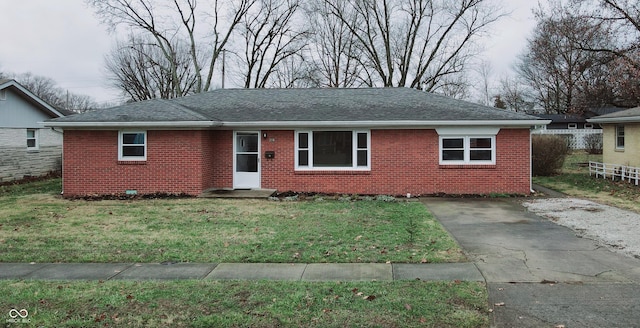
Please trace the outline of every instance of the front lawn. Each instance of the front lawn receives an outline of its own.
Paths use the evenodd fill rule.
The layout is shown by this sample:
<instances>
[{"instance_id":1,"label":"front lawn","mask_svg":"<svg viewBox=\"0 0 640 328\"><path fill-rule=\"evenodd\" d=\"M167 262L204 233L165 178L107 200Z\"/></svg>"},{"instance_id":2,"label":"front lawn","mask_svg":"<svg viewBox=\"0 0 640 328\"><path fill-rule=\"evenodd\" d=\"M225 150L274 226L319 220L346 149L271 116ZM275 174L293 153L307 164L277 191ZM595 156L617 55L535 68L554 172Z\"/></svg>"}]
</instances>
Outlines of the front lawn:
<instances>
[{"instance_id":1,"label":"front lawn","mask_svg":"<svg viewBox=\"0 0 640 328\"><path fill-rule=\"evenodd\" d=\"M0 187L0 262L232 262L311 263L400 262L407 263L436 262L456 262L466 259L457 245L421 203L414 202L350 201L315 201L281 202L262 200L170 199L107 201L64 200L58 194L60 179L53 179L24 185Z\"/></svg>"},{"instance_id":2,"label":"front lawn","mask_svg":"<svg viewBox=\"0 0 640 328\"><path fill-rule=\"evenodd\" d=\"M139 282L125 281L88 282L36 281L0 281L0 297L1 320L10 319L7 314L11 308L28 310L29 326L18 322L14 326L37 327L489 327L487 293L483 284L463 282L429 282L413 281L391 282L341 282L205 281Z\"/></svg>"},{"instance_id":3,"label":"front lawn","mask_svg":"<svg viewBox=\"0 0 640 328\"><path fill-rule=\"evenodd\" d=\"M640 187L634 185L628 182L613 181L610 179L597 178L589 176L589 171L588 167L581 164L590 161L602 162L602 155L589 155L584 152L579 151L575 151L567 156L561 174L549 177L534 177L533 182L561 192L571 196L590 199L603 203L635 211L640 213Z\"/></svg>"}]
</instances>

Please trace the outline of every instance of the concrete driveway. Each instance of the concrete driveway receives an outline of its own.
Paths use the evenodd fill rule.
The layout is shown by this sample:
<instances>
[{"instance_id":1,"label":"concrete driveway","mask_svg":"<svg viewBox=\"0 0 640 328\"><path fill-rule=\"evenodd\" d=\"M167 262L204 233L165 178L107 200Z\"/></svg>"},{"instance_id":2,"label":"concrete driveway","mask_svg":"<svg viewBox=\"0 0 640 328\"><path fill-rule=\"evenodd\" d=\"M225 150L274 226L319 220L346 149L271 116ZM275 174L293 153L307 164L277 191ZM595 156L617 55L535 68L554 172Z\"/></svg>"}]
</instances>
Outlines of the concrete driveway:
<instances>
[{"instance_id":1,"label":"concrete driveway","mask_svg":"<svg viewBox=\"0 0 640 328\"><path fill-rule=\"evenodd\" d=\"M463 199L429 198L422 201L434 215L460 244L485 278L488 288L490 305L493 309L493 327L640 327L640 260L611 252L588 239L577 237L573 231L528 212L514 199Z\"/></svg>"}]
</instances>

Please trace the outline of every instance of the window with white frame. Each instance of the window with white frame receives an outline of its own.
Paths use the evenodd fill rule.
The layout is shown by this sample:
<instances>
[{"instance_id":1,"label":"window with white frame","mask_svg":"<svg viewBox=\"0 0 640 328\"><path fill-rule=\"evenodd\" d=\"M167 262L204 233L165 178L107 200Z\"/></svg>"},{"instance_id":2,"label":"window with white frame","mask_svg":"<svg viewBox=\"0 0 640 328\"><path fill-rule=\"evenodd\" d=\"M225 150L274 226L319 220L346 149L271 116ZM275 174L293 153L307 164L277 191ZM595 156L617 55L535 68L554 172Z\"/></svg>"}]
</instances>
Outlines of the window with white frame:
<instances>
[{"instance_id":1,"label":"window with white frame","mask_svg":"<svg viewBox=\"0 0 640 328\"><path fill-rule=\"evenodd\" d=\"M625 148L625 136L624 125L617 125L615 130L616 136L616 149L617 149L621 150Z\"/></svg>"},{"instance_id":2,"label":"window with white frame","mask_svg":"<svg viewBox=\"0 0 640 328\"><path fill-rule=\"evenodd\" d=\"M146 131L119 131L118 150L118 159L128 161L142 161L146 160L147 150L147 135Z\"/></svg>"},{"instance_id":3,"label":"window with white frame","mask_svg":"<svg viewBox=\"0 0 640 328\"><path fill-rule=\"evenodd\" d=\"M329 169L334 170L366 170L370 169L370 131L297 131L295 144L296 148L295 153L296 169L323 170Z\"/></svg>"},{"instance_id":4,"label":"window with white frame","mask_svg":"<svg viewBox=\"0 0 640 328\"><path fill-rule=\"evenodd\" d=\"M577 123L568 123L568 129L577 129L578 126Z\"/></svg>"},{"instance_id":5,"label":"window with white frame","mask_svg":"<svg viewBox=\"0 0 640 328\"><path fill-rule=\"evenodd\" d=\"M6 100L6 90L0 90L0 100Z\"/></svg>"},{"instance_id":6,"label":"window with white frame","mask_svg":"<svg viewBox=\"0 0 640 328\"><path fill-rule=\"evenodd\" d=\"M440 164L495 164L495 136L450 136L440 136Z\"/></svg>"},{"instance_id":7,"label":"window with white frame","mask_svg":"<svg viewBox=\"0 0 640 328\"><path fill-rule=\"evenodd\" d=\"M585 123L584 125L584 129L593 129L593 127L594 127L592 123Z\"/></svg>"},{"instance_id":8,"label":"window with white frame","mask_svg":"<svg viewBox=\"0 0 640 328\"><path fill-rule=\"evenodd\" d=\"M38 130L36 129L27 129L27 135L26 139L27 143L27 149L30 150L36 150L39 148L38 135Z\"/></svg>"}]
</instances>

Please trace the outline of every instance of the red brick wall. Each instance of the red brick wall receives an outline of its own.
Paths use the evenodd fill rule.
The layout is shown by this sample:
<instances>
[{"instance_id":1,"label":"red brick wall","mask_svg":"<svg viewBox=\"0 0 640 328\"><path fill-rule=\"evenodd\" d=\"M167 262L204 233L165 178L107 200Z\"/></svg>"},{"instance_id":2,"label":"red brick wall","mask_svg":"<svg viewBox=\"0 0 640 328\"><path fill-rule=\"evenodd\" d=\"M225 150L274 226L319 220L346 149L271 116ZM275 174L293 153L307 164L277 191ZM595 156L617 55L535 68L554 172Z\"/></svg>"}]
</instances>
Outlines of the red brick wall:
<instances>
[{"instance_id":1,"label":"red brick wall","mask_svg":"<svg viewBox=\"0 0 640 328\"><path fill-rule=\"evenodd\" d=\"M496 165L456 166L439 165L439 139L435 130L371 130L371 172L317 171L294 171L294 131L265 131L269 137L262 142L262 151L273 150L277 153L274 159L262 159L262 187L287 191L362 194L425 195L438 193L459 194L515 193L524 194L530 193L529 150L529 129L502 129L496 137Z\"/></svg>"},{"instance_id":2,"label":"red brick wall","mask_svg":"<svg viewBox=\"0 0 640 328\"><path fill-rule=\"evenodd\" d=\"M215 135L208 131L147 131L147 160L143 162L128 161L118 162L118 131L96 131L64 130L63 180L64 195L69 197L82 195L103 194L123 194L127 190L136 190L138 194L169 193L183 193L195 195L214 183L214 171L208 166L215 164L215 158L211 153Z\"/></svg>"},{"instance_id":3,"label":"red brick wall","mask_svg":"<svg viewBox=\"0 0 640 328\"><path fill-rule=\"evenodd\" d=\"M294 171L294 131L262 131L268 138L261 138L261 153L262 187L286 191L360 194L421 195L438 193L459 194L513 193L526 194L530 192L529 161L529 129L502 129L496 137L496 165L468 166L441 166L438 162L438 136L435 130L371 130L371 171L364 172L332 171ZM148 143L147 162L117 162L117 131L83 131L65 130L64 137L63 189L65 196L123 193L127 190L137 190L139 194L158 193L184 193L196 195L208 188L233 188L233 131L148 131ZM264 151L275 151L275 159L264 159Z\"/></svg>"}]
</instances>

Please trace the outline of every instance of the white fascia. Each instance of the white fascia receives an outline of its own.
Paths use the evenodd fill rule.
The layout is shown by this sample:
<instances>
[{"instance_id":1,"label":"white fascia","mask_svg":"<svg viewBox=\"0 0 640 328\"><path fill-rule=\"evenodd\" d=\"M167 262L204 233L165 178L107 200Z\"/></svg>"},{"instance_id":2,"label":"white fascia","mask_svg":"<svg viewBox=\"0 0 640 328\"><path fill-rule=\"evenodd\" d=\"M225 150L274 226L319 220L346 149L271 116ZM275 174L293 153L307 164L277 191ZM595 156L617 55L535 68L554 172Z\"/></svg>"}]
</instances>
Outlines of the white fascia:
<instances>
[{"instance_id":1,"label":"white fascia","mask_svg":"<svg viewBox=\"0 0 640 328\"><path fill-rule=\"evenodd\" d=\"M537 125L548 125L552 120L506 120L466 121L462 120L458 121L411 121L407 120L405 121L272 121L250 122L222 122L222 127L237 128L249 128L253 127L260 128L339 128L343 127L356 128L400 129L421 128L432 128L444 126L490 126L513 127L529 127Z\"/></svg>"},{"instance_id":2,"label":"white fascia","mask_svg":"<svg viewBox=\"0 0 640 328\"><path fill-rule=\"evenodd\" d=\"M210 121L160 121L156 122L40 122L46 127L51 127L75 129L84 129L91 128L95 129L134 128L173 128L177 129L184 128L211 128L220 126L220 122Z\"/></svg>"},{"instance_id":3,"label":"white fascia","mask_svg":"<svg viewBox=\"0 0 640 328\"><path fill-rule=\"evenodd\" d=\"M587 119L586 121L590 123L636 123L640 122L640 116L627 116L629 117L625 117L603 118L595 118Z\"/></svg>"}]
</instances>

